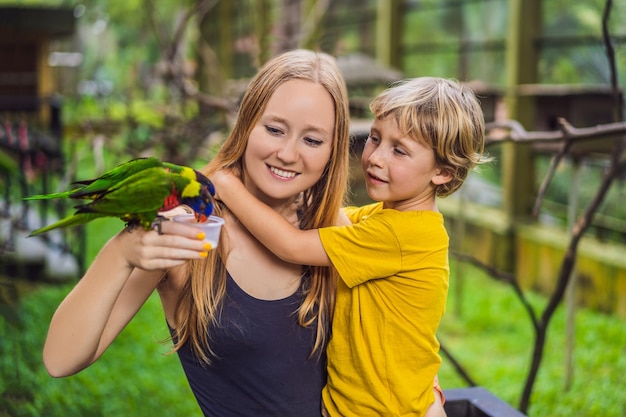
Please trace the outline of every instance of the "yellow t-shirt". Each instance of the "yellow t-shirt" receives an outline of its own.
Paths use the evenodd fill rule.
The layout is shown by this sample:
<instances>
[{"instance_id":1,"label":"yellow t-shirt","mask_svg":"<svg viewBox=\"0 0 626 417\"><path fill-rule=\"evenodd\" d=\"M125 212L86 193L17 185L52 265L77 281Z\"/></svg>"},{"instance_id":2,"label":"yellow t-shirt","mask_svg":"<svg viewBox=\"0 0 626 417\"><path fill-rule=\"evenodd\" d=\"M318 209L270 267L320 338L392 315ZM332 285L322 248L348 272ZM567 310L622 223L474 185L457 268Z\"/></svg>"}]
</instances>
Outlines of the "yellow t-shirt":
<instances>
[{"instance_id":1,"label":"yellow t-shirt","mask_svg":"<svg viewBox=\"0 0 626 417\"><path fill-rule=\"evenodd\" d=\"M433 401L433 381L441 362L438 352L439 343L435 335L445 308L449 281L448 238L441 213L431 211L417 211L403 212L383 208L380 202L358 208L347 208L346 212L354 224L350 226L322 228L319 232L324 248L341 276L336 293L336 304L332 327L332 335L327 349L328 365L328 380L322 394L324 403L331 416L422 416Z\"/></svg>"}]
</instances>

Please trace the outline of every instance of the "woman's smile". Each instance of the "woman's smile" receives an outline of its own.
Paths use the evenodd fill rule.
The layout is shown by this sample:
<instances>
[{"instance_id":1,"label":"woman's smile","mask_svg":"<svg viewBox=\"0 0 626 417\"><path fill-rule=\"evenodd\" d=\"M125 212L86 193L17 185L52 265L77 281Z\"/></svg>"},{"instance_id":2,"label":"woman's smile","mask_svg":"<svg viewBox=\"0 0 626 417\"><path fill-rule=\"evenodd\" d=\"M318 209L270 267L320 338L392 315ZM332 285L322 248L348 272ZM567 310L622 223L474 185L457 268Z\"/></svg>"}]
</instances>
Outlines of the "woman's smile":
<instances>
[{"instance_id":1,"label":"woman's smile","mask_svg":"<svg viewBox=\"0 0 626 417\"><path fill-rule=\"evenodd\" d=\"M285 170L269 165L268 164L269 169L272 174L280 179L286 180L294 178L298 173L293 171Z\"/></svg>"}]
</instances>

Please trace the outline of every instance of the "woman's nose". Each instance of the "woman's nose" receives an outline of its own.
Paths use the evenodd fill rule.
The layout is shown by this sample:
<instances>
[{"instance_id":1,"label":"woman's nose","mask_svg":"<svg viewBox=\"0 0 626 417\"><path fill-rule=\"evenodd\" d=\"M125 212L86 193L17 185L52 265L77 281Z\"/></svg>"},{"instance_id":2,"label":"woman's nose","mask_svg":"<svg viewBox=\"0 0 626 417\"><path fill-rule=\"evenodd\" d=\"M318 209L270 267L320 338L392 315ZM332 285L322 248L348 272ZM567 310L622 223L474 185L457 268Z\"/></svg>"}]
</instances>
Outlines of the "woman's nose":
<instances>
[{"instance_id":1,"label":"woman's nose","mask_svg":"<svg viewBox=\"0 0 626 417\"><path fill-rule=\"evenodd\" d=\"M297 145L295 140L286 140L283 144L277 151L277 157L282 161L287 163L294 162L298 159Z\"/></svg>"}]
</instances>

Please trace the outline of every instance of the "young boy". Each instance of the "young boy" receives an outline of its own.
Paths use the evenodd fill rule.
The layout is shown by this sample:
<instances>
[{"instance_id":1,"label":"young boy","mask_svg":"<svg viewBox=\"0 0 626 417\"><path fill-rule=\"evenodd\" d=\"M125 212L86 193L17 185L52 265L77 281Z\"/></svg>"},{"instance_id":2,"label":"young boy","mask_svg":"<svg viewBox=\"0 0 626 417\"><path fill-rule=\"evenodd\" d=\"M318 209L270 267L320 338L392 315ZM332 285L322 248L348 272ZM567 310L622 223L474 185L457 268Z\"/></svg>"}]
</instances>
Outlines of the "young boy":
<instances>
[{"instance_id":1,"label":"young boy","mask_svg":"<svg viewBox=\"0 0 626 417\"><path fill-rule=\"evenodd\" d=\"M442 215L437 209L436 198L449 195L459 188L472 168L483 161L484 135L484 118L479 104L473 93L455 82L440 78L423 77L402 82L384 91L372 101L370 108L375 118L362 155L362 166L369 197L378 202L362 207L348 207L343 210L353 225L332 227L315 230L299 230L250 194L235 176L222 172L212 177L220 198L251 233L280 258L291 263L311 265L333 265L339 273L331 338L327 349L328 380L323 392L323 405L328 416L423 416L434 400L433 383L441 362L436 332L445 309L449 278L448 239ZM267 175L289 181L298 175L302 162L287 155L272 154L266 156ZM312 131L307 142L324 144Z\"/></svg>"}]
</instances>

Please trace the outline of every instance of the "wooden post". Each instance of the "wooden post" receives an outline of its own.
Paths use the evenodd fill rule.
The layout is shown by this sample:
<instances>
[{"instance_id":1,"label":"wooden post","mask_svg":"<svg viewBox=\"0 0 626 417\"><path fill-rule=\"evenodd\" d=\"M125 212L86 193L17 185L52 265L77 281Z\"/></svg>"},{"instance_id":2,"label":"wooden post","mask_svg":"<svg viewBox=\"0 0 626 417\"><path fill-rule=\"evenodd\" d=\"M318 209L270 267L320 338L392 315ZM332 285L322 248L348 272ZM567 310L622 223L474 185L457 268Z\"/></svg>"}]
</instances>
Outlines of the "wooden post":
<instances>
[{"instance_id":1,"label":"wooden post","mask_svg":"<svg viewBox=\"0 0 626 417\"><path fill-rule=\"evenodd\" d=\"M565 296L566 326L565 378L565 390L569 391L573 382L574 374L574 358L576 327L576 315L577 305L576 294L578 283L578 275L575 266L576 259L574 259L570 280L567 285ZM582 184L582 162L579 158L573 159L573 176L571 183L568 206L568 230L573 232L578 216L579 202L579 191Z\"/></svg>"},{"instance_id":2,"label":"wooden post","mask_svg":"<svg viewBox=\"0 0 626 417\"><path fill-rule=\"evenodd\" d=\"M233 25L229 23L233 21L233 1L220 2L216 5L216 9L220 24L218 25L219 29L219 45L217 52L220 64L227 79L232 78L234 74L233 61Z\"/></svg>"},{"instance_id":3,"label":"wooden post","mask_svg":"<svg viewBox=\"0 0 626 417\"><path fill-rule=\"evenodd\" d=\"M317 1L319 0L307 0L303 1L301 13L300 37L298 45L300 48L311 49L315 50L319 48L319 40L321 33L321 28L320 23L328 3L328 0Z\"/></svg>"},{"instance_id":4,"label":"wooden post","mask_svg":"<svg viewBox=\"0 0 626 417\"><path fill-rule=\"evenodd\" d=\"M403 70L402 59L402 47L401 43L403 28L403 19L402 12L404 0L378 0L377 9L377 31L376 52L377 60L382 64L394 68Z\"/></svg>"},{"instance_id":5,"label":"wooden post","mask_svg":"<svg viewBox=\"0 0 626 417\"><path fill-rule=\"evenodd\" d=\"M259 0L255 2L255 11L256 17L254 21L255 23L255 30L259 48L259 54L255 63L258 68L265 63L271 56L269 37L270 29L272 24L270 11L271 5L268 0Z\"/></svg>"},{"instance_id":6,"label":"wooden post","mask_svg":"<svg viewBox=\"0 0 626 417\"><path fill-rule=\"evenodd\" d=\"M50 110L49 101L56 88L55 88L52 69L48 64L48 57L50 45L50 40L47 36L45 39L42 39L38 46L37 67L37 75L38 79L37 88L37 95L41 100L43 104L39 108L39 120L43 126L49 126L51 113Z\"/></svg>"},{"instance_id":7,"label":"wooden post","mask_svg":"<svg viewBox=\"0 0 626 417\"><path fill-rule=\"evenodd\" d=\"M201 35L198 41L197 51L198 55L198 68L196 77L200 90L209 94L218 96L222 94L224 84L224 80L232 77L232 46L231 25L223 23L229 21L232 4L229 2L218 2L204 17L199 24L199 30Z\"/></svg>"},{"instance_id":8,"label":"wooden post","mask_svg":"<svg viewBox=\"0 0 626 417\"><path fill-rule=\"evenodd\" d=\"M537 68L538 54L536 43L536 37L541 33L541 0L510 0L509 23L509 32L507 42L506 62L507 74L507 88L506 99L508 118L519 121L527 130L533 130L535 108L534 97L520 96L517 87L522 84L533 84L538 82ZM504 201L504 209L510 222L523 219L529 216L532 210L534 191L534 167L531 144L508 143L503 145L502 160L502 166Z\"/></svg>"}]
</instances>

